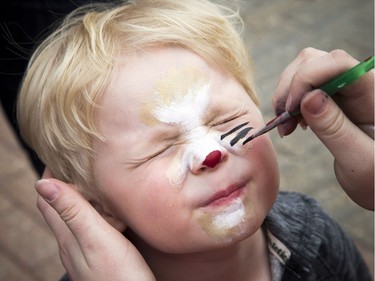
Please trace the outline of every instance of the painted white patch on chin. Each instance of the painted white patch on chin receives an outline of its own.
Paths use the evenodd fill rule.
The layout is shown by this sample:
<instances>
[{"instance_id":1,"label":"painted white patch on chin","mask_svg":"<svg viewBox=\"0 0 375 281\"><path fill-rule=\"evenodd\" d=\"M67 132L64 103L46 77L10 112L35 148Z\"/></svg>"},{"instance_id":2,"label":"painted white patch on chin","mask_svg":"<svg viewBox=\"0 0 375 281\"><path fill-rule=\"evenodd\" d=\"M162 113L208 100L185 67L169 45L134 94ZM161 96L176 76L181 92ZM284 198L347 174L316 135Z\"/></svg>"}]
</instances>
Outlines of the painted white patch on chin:
<instances>
[{"instance_id":1,"label":"painted white patch on chin","mask_svg":"<svg viewBox=\"0 0 375 281\"><path fill-rule=\"evenodd\" d=\"M234 227L242 222L245 216L245 207L241 199L237 198L231 205L222 210L222 212L215 217L213 221L213 224L217 227L222 229L224 228L229 229Z\"/></svg>"}]
</instances>

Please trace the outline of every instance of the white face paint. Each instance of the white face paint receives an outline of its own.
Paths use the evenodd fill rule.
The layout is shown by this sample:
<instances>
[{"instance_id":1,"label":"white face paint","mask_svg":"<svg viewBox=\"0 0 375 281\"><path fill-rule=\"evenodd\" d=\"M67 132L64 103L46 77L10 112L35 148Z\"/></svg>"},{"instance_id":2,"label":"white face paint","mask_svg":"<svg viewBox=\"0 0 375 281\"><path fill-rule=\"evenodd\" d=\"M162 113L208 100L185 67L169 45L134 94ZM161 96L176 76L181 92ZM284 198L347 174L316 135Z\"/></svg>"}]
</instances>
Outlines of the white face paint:
<instances>
[{"instance_id":1,"label":"white face paint","mask_svg":"<svg viewBox=\"0 0 375 281\"><path fill-rule=\"evenodd\" d=\"M201 168L206 156L213 151L217 150L223 154L227 151L236 151L241 150L240 146L232 147L229 143L229 138L221 141L219 132L209 129L204 119L208 107L210 86L209 81L205 74L196 69L190 68L180 68L176 69L171 69L166 75L161 78L155 86L156 90L155 99L151 106L146 107L147 111L151 111L154 121L149 118L143 118L149 123L154 125L155 121L178 127L184 140L184 148L176 154L171 164L167 170L166 175L173 187L178 187L182 185L189 171L195 171Z\"/></svg>"},{"instance_id":2,"label":"white face paint","mask_svg":"<svg viewBox=\"0 0 375 281\"><path fill-rule=\"evenodd\" d=\"M198 88L190 88L186 94L175 93L173 101L172 99L169 105L165 104L165 102L160 102L156 109L152 112L155 118L159 120L160 122L168 124L180 125L182 129L187 132L197 127L203 125L201 120L206 110L208 103L208 98L209 84L206 84Z\"/></svg>"},{"instance_id":3,"label":"white face paint","mask_svg":"<svg viewBox=\"0 0 375 281\"><path fill-rule=\"evenodd\" d=\"M202 120L207 108L209 99L209 83L198 86L193 84L185 94L181 93L175 93L168 105L163 101L159 100L156 107L152 112L153 116L159 121L166 124L177 125L183 134L187 144L185 150L177 155L167 172L167 176L174 187L178 186L182 184L189 170L194 169L199 169L207 155L214 150L223 151L224 148L221 146L219 133L209 132L207 128L203 126L204 124Z\"/></svg>"},{"instance_id":4,"label":"white face paint","mask_svg":"<svg viewBox=\"0 0 375 281\"><path fill-rule=\"evenodd\" d=\"M156 87L155 99L152 104L151 110L152 116L155 120L151 120L174 126L178 128L181 133L183 141L166 172L166 176L171 184L174 188L181 187L189 172L199 170L208 154L216 150L223 153L243 151L240 147L232 147L230 144L230 137L222 141L220 137L222 133L209 128L206 123L205 116L208 110L210 86L208 79L202 73L197 70L187 69L172 70L160 80ZM233 202L216 213L206 214L201 218L202 227L211 235L215 237L231 236L233 231L239 231L238 226L245 220L246 214L246 209L244 204L240 198L236 198Z\"/></svg>"},{"instance_id":5,"label":"white face paint","mask_svg":"<svg viewBox=\"0 0 375 281\"><path fill-rule=\"evenodd\" d=\"M230 229L236 226L242 222L245 216L245 207L241 199L237 198L231 205L222 210L223 211L214 217L213 221L213 225L218 228L221 229Z\"/></svg>"},{"instance_id":6,"label":"white face paint","mask_svg":"<svg viewBox=\"0 0 375 281\"><path fill-rule=\"evenodd\" d=\"M151 112L154 118L163 123L178 126L185 140L186 144L184 151L180 151L174 158L166 174L172 186L176 187L182 184L189 170L200 168L204 160L209 153L215 150L222 152L224 149L220 142L220 136L218 132L210 132L204 123L203 119L206 112L209 100L209 92L210 86L204 74L196 70L188 69L174 70L161 80L161 84L157 88L160 92L156 92L156 104ZM179 85L179 79L185 80L183 84ZM188 86L186 81L190 82Z\"/></svg>"}]
</instances>

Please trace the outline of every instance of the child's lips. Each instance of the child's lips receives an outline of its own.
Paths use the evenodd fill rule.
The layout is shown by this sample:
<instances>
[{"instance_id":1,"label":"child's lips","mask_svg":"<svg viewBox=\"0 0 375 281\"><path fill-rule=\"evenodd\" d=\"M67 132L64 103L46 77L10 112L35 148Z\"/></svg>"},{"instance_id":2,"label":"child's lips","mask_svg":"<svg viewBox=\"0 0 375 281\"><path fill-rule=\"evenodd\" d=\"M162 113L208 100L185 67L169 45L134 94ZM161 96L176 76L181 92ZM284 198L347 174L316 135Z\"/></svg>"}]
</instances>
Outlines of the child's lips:
<instances>
[{"instance_id":1,"label":"child's lips","mask_svg":"<svg viewBox=\"0 0 375 281\"><path fill-rule=\"evenodd\" d=\"M244 190L245 184L240 184L242 185L232 185L227 188L216 193L208 200L205 202L204 207L214 207L227 205L237 198L242 194Z\"/></svg>"}]
</instances>

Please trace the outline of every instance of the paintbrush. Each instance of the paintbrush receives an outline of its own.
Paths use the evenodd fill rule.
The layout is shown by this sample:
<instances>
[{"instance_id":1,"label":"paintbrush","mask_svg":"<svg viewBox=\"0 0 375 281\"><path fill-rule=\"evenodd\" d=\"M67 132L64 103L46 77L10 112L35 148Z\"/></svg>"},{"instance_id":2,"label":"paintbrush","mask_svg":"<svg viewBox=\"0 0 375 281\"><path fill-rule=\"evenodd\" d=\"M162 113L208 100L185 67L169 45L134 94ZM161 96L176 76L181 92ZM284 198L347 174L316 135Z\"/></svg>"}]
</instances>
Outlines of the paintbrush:
<instances>
[{"instance_id":1,"label":"paintbrush","mask_svg":"<svg viewBox=\"0 0 375 281\"><path fill-rule=\"evenodd\" d=\"M352 83L361 77L369 71L374 68L374 56L372 56L352 68L329 81L319 88L324 91L327 95L332 96L336 93L341 89ZM261 135L265 134L279 125L284 123L294 117L300 114L300 110L296 110L298 111L290 112L286 111L276 117L270 121L262 128L252 135L245 140L244 139L243 145L250 141Z\"/></svg>"}]
</instances>

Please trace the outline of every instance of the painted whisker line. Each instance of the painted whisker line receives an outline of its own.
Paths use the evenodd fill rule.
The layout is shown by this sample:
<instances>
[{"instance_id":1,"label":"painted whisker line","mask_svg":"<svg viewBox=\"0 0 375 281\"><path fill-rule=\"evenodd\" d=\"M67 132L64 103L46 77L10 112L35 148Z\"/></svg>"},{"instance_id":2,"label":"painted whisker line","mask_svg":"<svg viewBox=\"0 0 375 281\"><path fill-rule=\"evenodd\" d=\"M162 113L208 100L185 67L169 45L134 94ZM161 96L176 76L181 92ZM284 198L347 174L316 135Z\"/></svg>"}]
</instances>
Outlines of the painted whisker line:
<instances>
[{"instance_id":1,"label":"painted whisker line","mask_svg":"<svg viewBox=\"0 0 375 281\"><path fill-rule=\"evenodd\" d=\"M248 127L244 129L239 132L236 136L236 137L231 140L230 143L231 146L235 145L238 141L245 137L249 131L253 129L253 127Z\"/></svg>"},{"instance_id":2,"label":"painted whisker line","mask_svg":"<svg viewBox=\"0 0 375 281\"><path fill-rule=\"evenodd\" d=\"M244 123L239 125L235 127L228 132L222 135L221 136L221 140L222 140L228 136L232 134L243 127L247 125L250 122L246 122Z\"/></svg>"}]
</instances>

